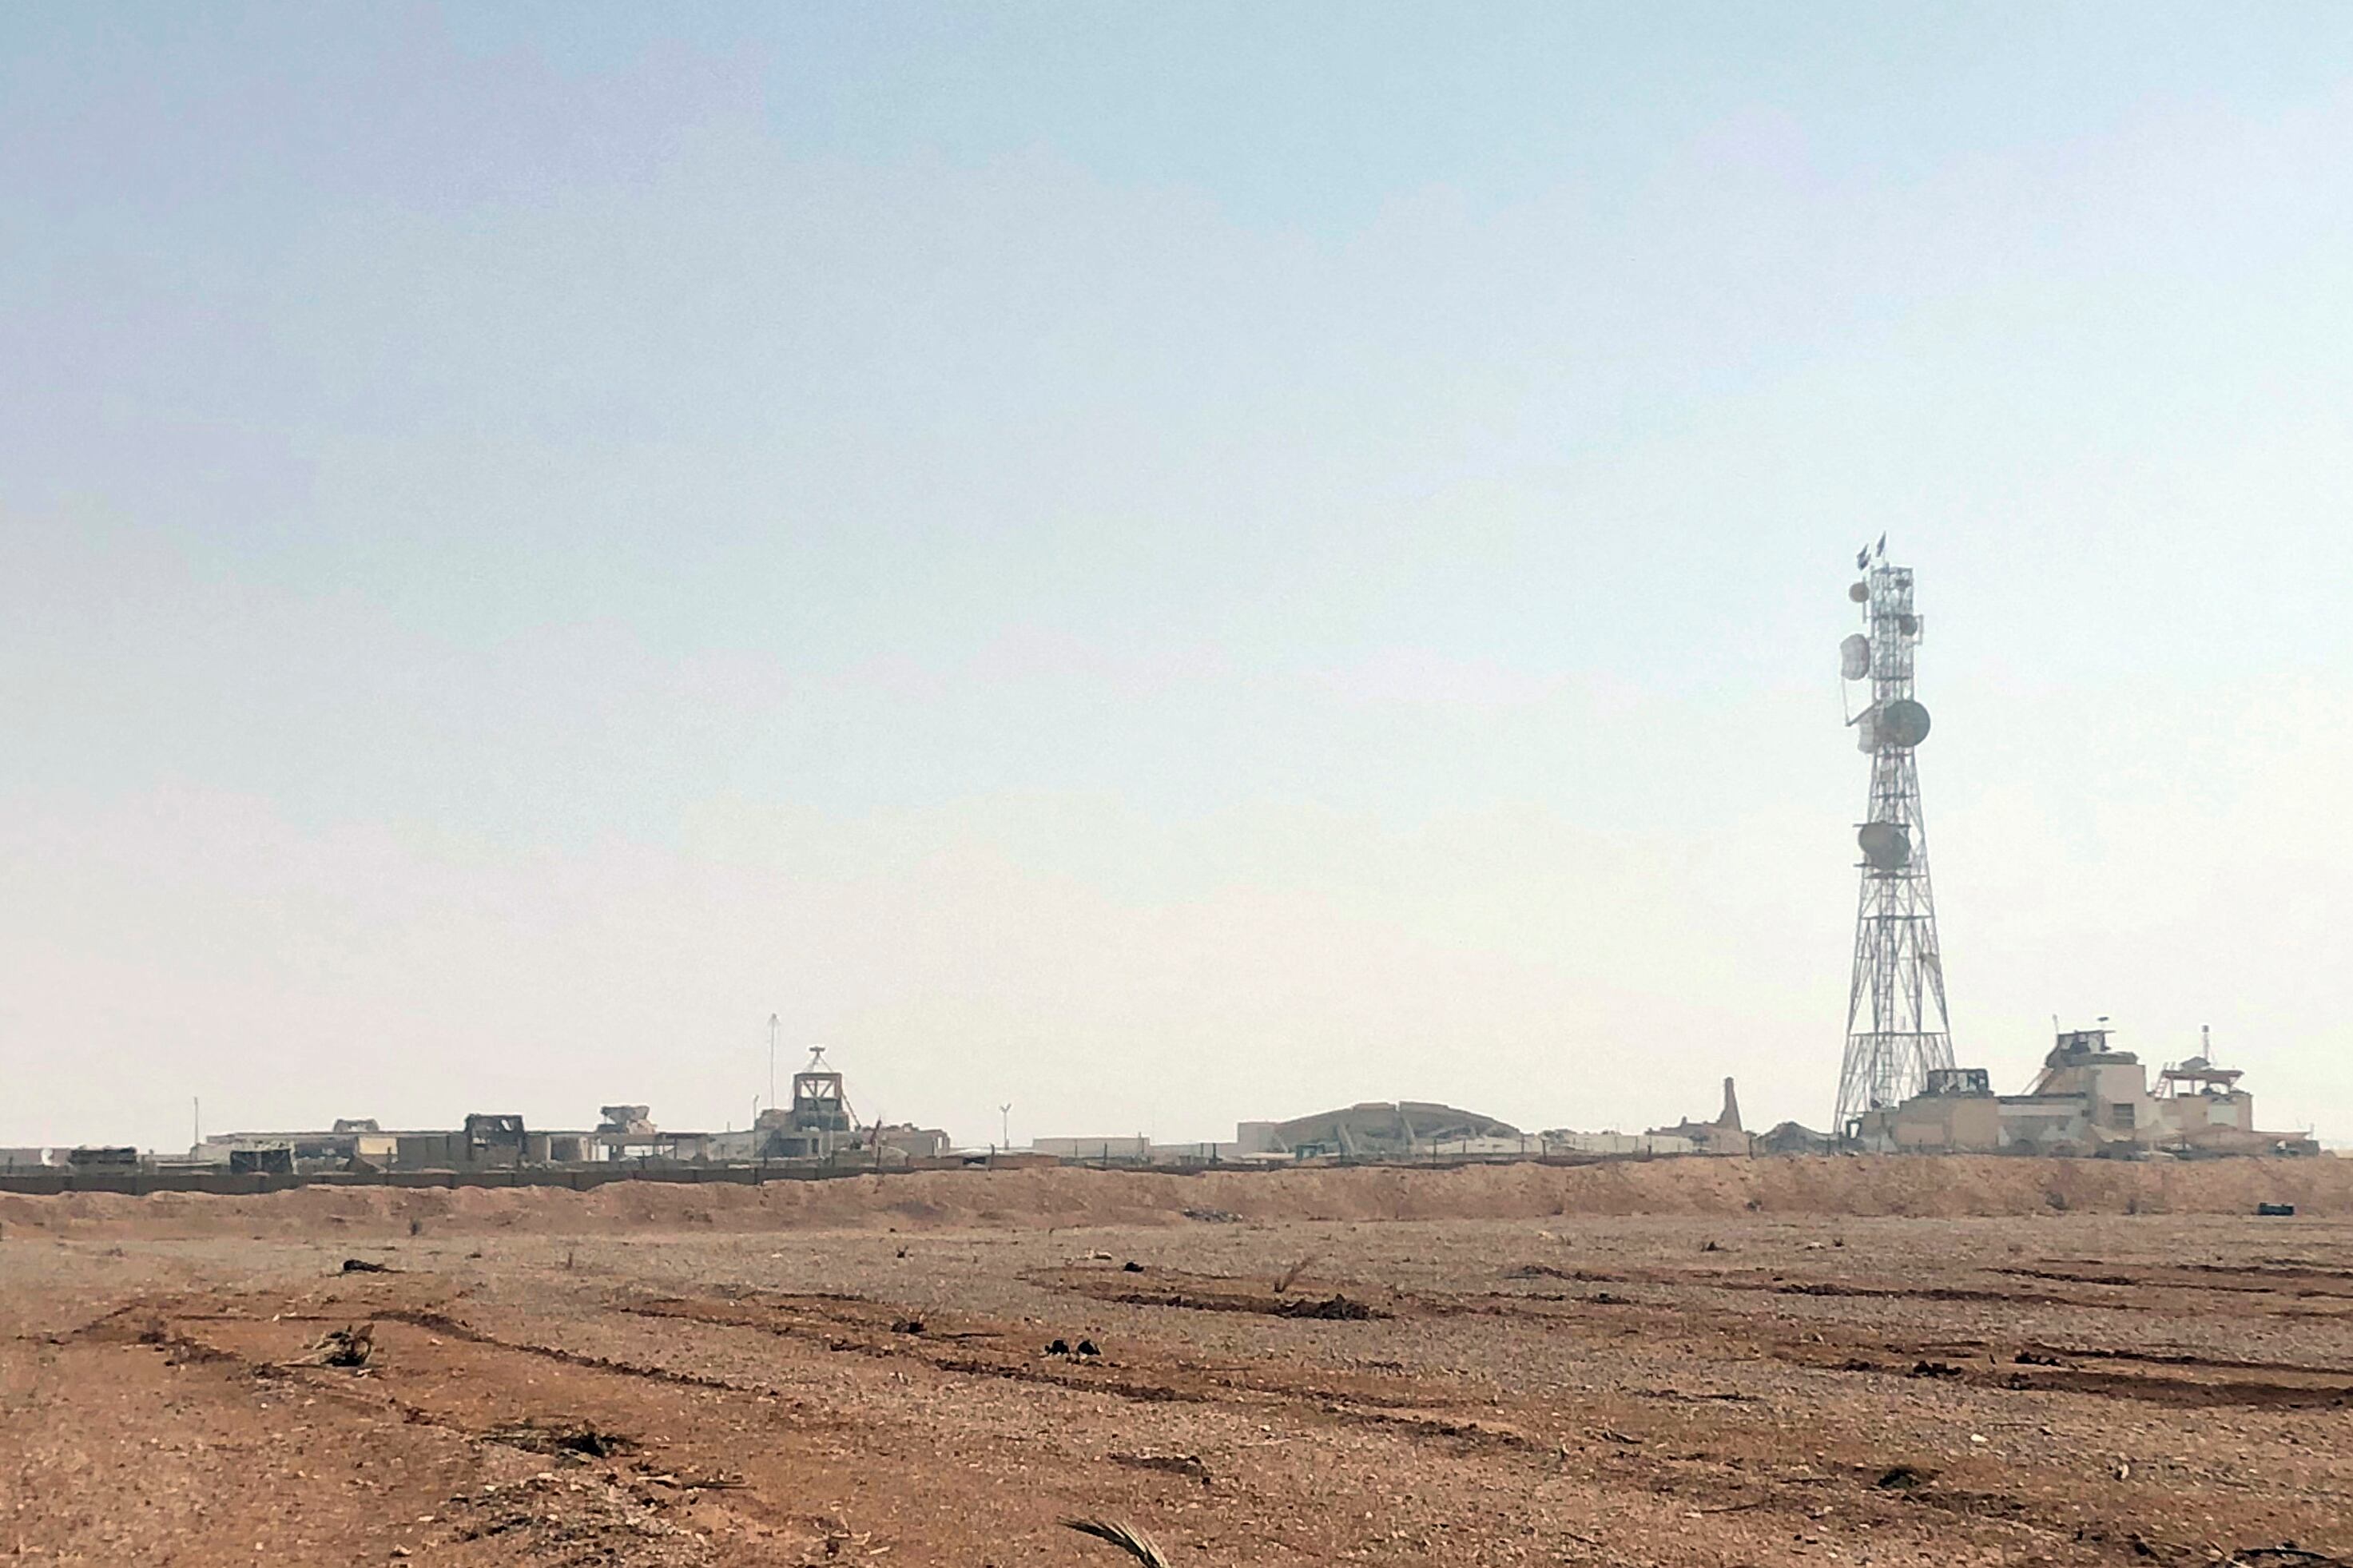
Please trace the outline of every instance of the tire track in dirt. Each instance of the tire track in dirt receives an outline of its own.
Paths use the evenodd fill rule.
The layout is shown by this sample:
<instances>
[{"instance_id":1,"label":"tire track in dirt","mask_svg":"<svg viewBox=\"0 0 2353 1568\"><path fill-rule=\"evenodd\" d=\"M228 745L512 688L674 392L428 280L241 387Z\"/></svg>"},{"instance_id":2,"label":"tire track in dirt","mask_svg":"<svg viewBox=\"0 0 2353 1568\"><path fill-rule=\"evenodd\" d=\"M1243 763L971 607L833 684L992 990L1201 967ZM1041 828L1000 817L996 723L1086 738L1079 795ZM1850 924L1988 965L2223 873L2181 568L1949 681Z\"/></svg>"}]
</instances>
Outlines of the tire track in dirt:
<instances>
[{"instance_id":1,"label":"tire track in dirt","mask_svg":"<svg viewBox=\"0 0 2353 1568\"><path fill-rule=\"evenodd\" d=\"M630 1362L522 1341L504 1340L439 1310L378 1307L371 1316L451 1335L476 1344L547 1360L561 1364L678 1385L731 1394L759 1394L775 1392L760 1386L654 1364Z\"/></svg>"},{"instance_id":2,"label":"tire track in dirt","mask_svg":"<svg viewBox=\"0 0 2353 1568\"><path fill-rule=\"evenodd\" d=\"M678 1568L717 1562L708 1533L671 1522L666 1516L683 1508L713 1511L700 1500L729 1482L658 1473L649 1462L599 1463L565 1443L566 1425L554 1422L541 1429L548 1444L540 1449L559 1469L512 1483L481 1478L416 1523L436 1527L420 1546L429 1550L426 1561L477 1562L476 1546L488 1541L502 1563L513 1548L527 1550L531 1561L598 1563L619 1568ZM209 1385L201 1404L234 1410L256 1402L265 1408L299 1392L302 1402L375 1422L390 1415L398 1427L429 1430L482 1451L523 1445L534 1423L474 1426L395 1391L376 1365L344 1372L223 1343L217 1331L232 1326L260 1332L324 1321L353 1326L427 1317L429 1327L471 1344L483 1341L441 1315L370 1304L339 1315L284 1310L267 1314L188 1308L160 1311L153 1301L133 1301L63 1339L89 1347L150 1347L174 1369L194 1369L206 1384L179 1384L183 1394ZM635 1446L599 1444L592 1450L596 1459Z\"/></svg>"},{"instance_id":3,"label":"tire track in dirt","mask_svg":"<svg viewBox=\"0 0 2353 1568\"><path fill-rule=\"evenodd\" d=\"M1141 1342L1140 1358L1052 1359L1026 1351L979 1345L974 1342L1035 1338L1010 1325L935 1332L928 1321L918 1333L894 1326L913 1320L883 1303L863 1303L867 1310L844 1312L842 1300L782 1296L716 1301L668 1298L626 1304L615 1309L649 1317L672 1318L791 1338L822 1339L829 1350L881 1358L913 1358L944 1373L1000 1379L1074 1392L1105 1394L1140 1404L1177 1403L1229 1406L1395 1430L1413 1438L1443 1440L1504 1451L1542 1452L1546 1445L1521 1430L1453 1413L1425 1392L1329 1386L1330 1368L1314 1383L1266 1371L1207 1368L1174 1356L1155 1356L1157 1347ZM895 1324L888 1333L852 1337L843 1330L871 1330L885 1317Z\"/></svg>"},{"instance_id":4,"label":"tire track in dirt","mask_svg":"<svg viewBox=\"0 0 2353 1568\"><path fill-rule=\"evenodd\" d=\"M2321 1268L2247 1268L2206 1264L2149 1266L2127 1271L2110 1268L2100 1273L2076 1269L2012 1266L2000 1267L1994 1271L2018 1278L2143 1290L2178 1290L2271 1296L2301 1300L2331 1299L2353 1301L2353 1278L2341 1271Z\"/></svg>"},{"instance_id":5,"label":"tire track in dirt","mask_svg":"<svg viewBox=\"0 0 2353 1568\"><path fill-rule=\"evenodd\" d=\"M1877 1347L1875 1354L1837 1358L1825 1344L1805 1343L1777 1346L1772 1352L1781 1360L1819 1370L1939 1381L1999 1392L2073 1394L2189 1408L2337 1409L2353 1405L2353 1383L2339 1381L2301 1383L2278 1379L2204 1379L2073 1366L1971 1357L1952 1361L1938 1358L1952 1352L1941 1347ZM2193 1361L2184 1371L2208 1370ZM2130 1359L2130 1352L2117 1352L2118 1359Z\"/></svg>"},{"instance_id":6,"label":"tire track in dirt","mask_svg":"<svg viewBox=\"0 0 2353 1568\"><path fill-rule=\"evenodd\" d=\"M1880 1471L1862 1466L1840 1478L1808 1475L1788 1479L1749 1469L1725 1475L1721 1461L1706 1452L1673 1454L1643 1450L1645 1440L1568 1418L1557 1410L1532 1411L1517 1424L1365 1405L1361 1393L1341 1393L1307 1379L1210 1372L1179 1363L1155 1381L1132 1363L1098 1373L1027 1361L1019 1352L989 1356L965 1353L933 1354L923 1337L901 1333L869 1342L844 1337L839 1331L905 1320L889 1304L839 1298L737 1296L724 1302L670 1298L629 1304L622 1310L783 1336L822 1338L829 1349L884 1358L913 1357L945 1373L1001 1378L1151 1404L1171 1402L1231 1405L1251 1412L1389 1430L1417 1441L1440 1441L1456 1453L1487 1452L1525 1463L1569 1468L1614 1487L1630 1486L1715 1513L1768 1509L1807 1517L1821 1504L1820 1487L1845 1479L1860 1488L1847 1506L1892 1515L1896 1501L1879 1498L1868 1483ZM1655 1390L1650 1394L1704 1406L1712 1397L1757 1404L1746 1394L1694 1395L1674 1390ZM1011 1330L964 1330L959 1338L1001 1340L1016 1337ZM1572 1433L1573 1436L1539 1436L1531 1429L1546 1426ZM1726 1486L1737 1489L1736 1501L1725 1503Z\"/></svg>"},{"instance_id":7,"label":"tire track in dirt","mask_svg":"<svg viewBox=\"0 0 2353 1568\"><path fill-rule=\"evenodd\" d=\"M1925 1365L1924 1356L1986 1356L1980 1342L1900 1344L1860 1335L1790 1342L1758 1315L1702 1305L1598 1295L1536 1297L1500 1291L1473 1296L1398 1290L1382 1299L1386 1311L1398 1318L1497 1315L1556 1324L1609 1329L1638 1317L1659 1331L1750 1359L1768 1358L1830 1373L1862 1371L1910 1378ZM2009 1367L1954 1365L1953 1379L1995 1394L2031 1391L2135 1399L2185 1407L2248 1406L2331 1408L2348 1403L2353 1387L2275 1380L2206 1382L2012 1363ZM1728 1277L1719 1271L1550 1269L1539 1267L1514 1275L1692 1290L1728 1289L1854 1299L2042 1304L2102 1310L2115 1304L2037 1292L1951 1288L1877 1288L1767 1277ZM2124 1520L2087 1525L2078 1511L2009 1493L1932 1486L1904 1493L1899 1503L1999 1522L2053 1538L2125 1545L2137 1558L2203 1559L2186 1545L2165 1547ZM1123 1268L1066 1268L1025 1274L1027 1281L1113 1304L1164 1305L1153 1292L1134 1290L1135 1275ZM1276 1296L1265 1281L1147 1269L1166 1281L1185 1307L1218 1299L1247 1303L1234 1310L1264 1311ZM1769 1509L1809 1516L1819 1504L1818 1479L1810 1478L1743 1496L1725 1508ZM1636 1465L1628 1479L1660 1495L1710 1497L1719 1481L1694 1482L1672 1465ZM1850 1508L1886 1505L1872 1466L1856 1466L1848 1474ZM1718 1398L1755 1404L1755 1395L1661 1389L1646 1395L1697 1405ZM2331 1370L2261 1363L2245 1368L2296 1377L2327 1377ZM1312 1289L1374 1295L1361 1286L1324 1281ZM1862 1362L1864 1351L1887 1359Z\"/></svg>"},{"instance_id":8,"label":"tire track in dirt","mask_svg":"<svg viewBox=\"0 0 2353 1568\"><path fill-rule=\"evenodd\" d=\"M2052 1347L2029 1341L2015 1347L2007 1364L1979 1366L1976 1359L1999 1353L1985 1341L1916 1342L1821 1331L1806 1342L1791 1342L1770 1331L1752 1314L1719 1312L1694 1303L1603 1300L1597 1297L1547 1296L1535 1299L1572 1309L1567 1313L1540 1312L1534 1316L1579 1318L1578 1304L1646 1309L1651 1315L1712 1330L1715 1336L1748 1343L1755 1353L1823 1370L1945 1377L2005 1392L2063 1392L2192 1407L2337 1408L2353 1404L2353 1368L2098 1346ZM1730 1289L1835 1299L1972 1301L2117 1310L2135 1304L1961 1288L1881 1288L1831 1281L1729 1279L1710 1272L1676 1275L1663 1270L1606 1276L1578 1270L1578 1278L1704 1289ZM2052 1361L2104 1360L2179 1370L2179 1375L2052 1365ZM2269 1373L2260 1378L2199 1378L2205 1371ZM1928 1370L1940 1356L1966 1358L1942 1371ZM1484 1301L1529 1300L1525 1296L1490 1293ZM2176 1281L2151 1279L2145 1288L2165 1289Z\"/></svg>"}]
</instances>

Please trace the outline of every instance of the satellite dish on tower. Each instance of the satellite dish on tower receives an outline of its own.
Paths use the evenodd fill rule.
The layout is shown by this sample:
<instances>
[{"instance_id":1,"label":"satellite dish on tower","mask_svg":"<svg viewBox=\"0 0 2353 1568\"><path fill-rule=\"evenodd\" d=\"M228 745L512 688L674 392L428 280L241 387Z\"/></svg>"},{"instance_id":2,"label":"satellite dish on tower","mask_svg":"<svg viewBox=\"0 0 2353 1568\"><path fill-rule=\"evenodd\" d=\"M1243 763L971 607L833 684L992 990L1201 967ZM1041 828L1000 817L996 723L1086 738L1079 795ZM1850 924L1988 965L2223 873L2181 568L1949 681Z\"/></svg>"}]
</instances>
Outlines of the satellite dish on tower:
<instances>
[{"instance_id":1,"label":"satellite dish on tower","mask_svg":"<svg viewBox=\"0 0 2353 1568\"><path fill-rule=\"evenodd\" d=\"M1869 675L1871 668L1871 647L1867 637L1858 633L1848 636L1840 645L1842 677L1850 680L1861 679Z\"/></svg>"},{"instance_id":2,"label":"satellite dish on tower","mask_svg":"<svg viewBox=\"0 0 2353 1568\"><path fill-rule=\"evenodd\" d=\"M1869 677L1862 713L1849 720L1869 761L1870 794L1857 831L1859 889L1845 1050L1841 1059L1834 1129L1842 1137L1860 1140L1870 1111L1904 1102L1954 1063L1929 872L1915 751L1930 731L1930 713L1915 697L1915 649L1924 637L1925 619L1917 610L1913 570L1887 562L1883 538L1860 559L1851 595L1862 608ZM1842 707L1857 701L1853 687L1841 685ZM1852 670L1852 658L1841 642L1841 668Z\"/></svg>"},{"instance_id":3,"label":"satellite dish on tower","mask_svg":"<svg viewBox=\"0 0 2353 1568\"><path fill-rule=\"evenodd\" d=\"M1930 729L1928 710L1916 700L1906 698L1887 704L1879 716L1877 728L1881 743L1888 749L1907 750L1917 747L1926 737Z\"/></svg>"},{"instance_id":4,"label":"satellite dish on tower","mask_svg":"<svg viewBox=\"0 0 2353 1568\"><path fill-rule=\"evenodd\" d=\"M1858 843L1871 868L1882 870L1898 870L1910 862L1912 848L1908 831L1903 825L1885 822L1873 822L1863 826L1858 832Z\"/></svg>"}]
</instances>

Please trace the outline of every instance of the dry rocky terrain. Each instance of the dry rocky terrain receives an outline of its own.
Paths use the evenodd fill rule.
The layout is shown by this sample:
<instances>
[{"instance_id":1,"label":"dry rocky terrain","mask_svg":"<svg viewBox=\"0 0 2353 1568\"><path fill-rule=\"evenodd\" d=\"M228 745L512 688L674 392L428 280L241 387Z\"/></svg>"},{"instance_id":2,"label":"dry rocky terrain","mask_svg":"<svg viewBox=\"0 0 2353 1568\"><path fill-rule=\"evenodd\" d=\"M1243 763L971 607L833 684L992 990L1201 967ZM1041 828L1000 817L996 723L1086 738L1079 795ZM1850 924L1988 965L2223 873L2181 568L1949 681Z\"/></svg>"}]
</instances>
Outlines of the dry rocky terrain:
<instances>
[{"instance_id":1,"label":"dry rocky terrain","mask_svg":"<svg viewBox=\"0 0 2353 1568\"><path fill-rule=\"evenodd\" d=\"M1060 1526L1067 1516L1124 1521L1153 1535L1174 1564L1942 1563L2299 1563L2353 1557L2353 1162L2105 1168L1995 1161L1665 1162L1638 1168L1142 1176L1077 1171L969 1173L725 1190L633 1185L592 1193L301 1191L253 1198L0 1197L0 1559L90 1563L1117 1564L1114 1549ZM2255 1218L2256 1198L2298 1202L2295 1218Z\"/></svg>"}]
</instances>

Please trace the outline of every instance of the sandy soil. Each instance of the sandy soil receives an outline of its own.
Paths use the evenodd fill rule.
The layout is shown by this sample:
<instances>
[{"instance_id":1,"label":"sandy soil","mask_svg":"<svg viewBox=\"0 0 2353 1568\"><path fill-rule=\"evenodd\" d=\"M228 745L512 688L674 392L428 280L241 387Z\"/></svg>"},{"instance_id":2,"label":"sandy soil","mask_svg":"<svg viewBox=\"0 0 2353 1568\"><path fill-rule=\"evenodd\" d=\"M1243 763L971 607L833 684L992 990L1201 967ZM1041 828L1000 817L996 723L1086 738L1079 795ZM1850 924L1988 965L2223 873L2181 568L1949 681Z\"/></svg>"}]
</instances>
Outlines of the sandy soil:
<instances>
[{"instance_id":1,"label":"sandy soil","mask_svg":"<svg viewBox=\"0 0 2353 1568\"><path fill-rule=\"evenodd\" d=\"M0 1555L43 1563L239 1563L270 1561L488 1564L1119 1563L1113 1550L1060 1526L1071 1514L1134 1522L1184 1563L2216 1563L2353 1557L2353 1226L2338 1161L2203 1172L1916 1162L1682 1162L1625 1173L1337 1173L1191 1180L1011 1172L769 1192L294 1193L258 1199L13 1199L0 1222ZM356 1329L371 1340L362 1366L320 1365L322 1337ZM2257 1188L2306 1205L2293 1220L2248 1215Z\"/></svg>"},{"instance_id":2,"label":"sandy soil","mask_svg":"<svg viewBox=\"0 0 2353 1568\"><path fill-rule=\"evenodd\" d=\"M1554 1167L1527 1163L1441 1170L1312 1168L1170 1174L1069 1168L923 1173L747 1185L624 1182L580 1194L557 1189L313 1187L254 1198L194 1194L22 1196L0 1192L0 1227L79 1237L302 1236L396 1233L412 1222L436 1226L579 1234L667 1227L753 1230L806 1226L899 1228L1183 1224L1206 1212L1256 1221L1537 1218L1570 1215L2032 1215L2055 1212L2250 1215L2260 1201L2294 1203L2304 1215L2353 1218L2353 1159L2231 1160L2193 1163L1980 1158L1680 1159Z\"/></svg>"}]
</instances>

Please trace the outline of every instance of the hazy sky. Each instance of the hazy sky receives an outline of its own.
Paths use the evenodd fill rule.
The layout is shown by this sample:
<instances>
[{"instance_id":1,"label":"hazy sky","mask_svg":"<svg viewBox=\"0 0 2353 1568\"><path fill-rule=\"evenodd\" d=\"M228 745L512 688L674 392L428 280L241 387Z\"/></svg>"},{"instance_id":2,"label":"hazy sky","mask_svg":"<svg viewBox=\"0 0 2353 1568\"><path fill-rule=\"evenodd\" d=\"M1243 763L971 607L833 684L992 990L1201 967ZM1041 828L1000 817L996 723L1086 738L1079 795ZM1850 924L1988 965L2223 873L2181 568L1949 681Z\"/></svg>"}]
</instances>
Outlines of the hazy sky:
<instances>
[{"instance_id":1,"label":"hazy sky","mask_svg":"<svg viewBox=\"0 0 2353 1568\"><path fill-rule=\"evenodd\" d=\"M0 14L0 1142L187 1142L192 1095L213 1130L513 1110L552 1126L642 1100L667 1126L742 1125L765 1082L765 1018L831 1048L859 1110L987 1137L1130 1132L1193 1139L1358 1099L1443 1098L1532 1127L1638 1128L1702 1111L1736 1073L1751 1122L1829 1121L1843 1030L1864 763L1841 728L1836 660L1854 548L1881 532L1920 575L1925 786L1958 1057L2021 1089L2061 1017L2108 1016L2147 1058L2189 1055L2201 1023L2255 1091L2260 1122L2353 1138L2353 5L11 5Z\"/></svg>"}]
</instances>

